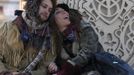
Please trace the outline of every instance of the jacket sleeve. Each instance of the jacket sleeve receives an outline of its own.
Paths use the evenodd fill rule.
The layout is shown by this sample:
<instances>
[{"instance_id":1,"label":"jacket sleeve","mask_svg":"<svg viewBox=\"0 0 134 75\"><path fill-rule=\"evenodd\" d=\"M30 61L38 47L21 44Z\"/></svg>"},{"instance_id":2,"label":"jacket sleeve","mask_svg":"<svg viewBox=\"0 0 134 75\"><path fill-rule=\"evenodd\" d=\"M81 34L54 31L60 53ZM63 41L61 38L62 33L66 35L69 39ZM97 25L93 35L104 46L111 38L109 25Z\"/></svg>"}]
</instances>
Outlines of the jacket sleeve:
<instances>
[{"instance_id":1,"label":"jacket sleeve","mask_svg":"<svg viewBox=\"0 0 134 75\"><path fill-rule=\"evenodd\" d=\"M76 57L72 58L71 60L73 64L76 64L82 66L88 63L88 59L90 58L92 52L93 53L97 51L98 37L94 30L93 29L90 25L89 23L85 23L83 20L81 23L81 27L82 31L80 35L80 49Z\"/></svg>"},{"instance_id":2,"label":"jacket sleeve","mask_svg":"<svg viewBox=\"0 0 134 75\"><path fill-rule=\"evenodd\" d=\"M6 34L6 29L5 24L1 24L0 27L0 72L7 70L5 69L7 68L3 65L6 65L2 62L3 60L3 54L4 46L6 45L2 45L5 43L5 37L4 37Z\"/></svg>"},{"instance_id":3,"label":"jacket sleeve","mask_svg":"<svg viewBox=\"0 0 134 75\"><path fill-rule=\"evenodd\" d=\"M8 65L8 66L5 66L8 68L9 66L9 65L9 64L16 67L17 66L18 66L21 60L22 56L22 52L24 51L23 48L23 42L19 39L17 38L19 38L19 34L20 34L18 29L17 29L16 25L15 25L10 21L8 22L6 22L1 25L0 26L0 59L1 57L0 61L1 65L0 63L0 71L6 70L3 68L5 68L4 65L7 65ZM5 61L4 63L2 62Z\"/></svg>"}]
</instances>

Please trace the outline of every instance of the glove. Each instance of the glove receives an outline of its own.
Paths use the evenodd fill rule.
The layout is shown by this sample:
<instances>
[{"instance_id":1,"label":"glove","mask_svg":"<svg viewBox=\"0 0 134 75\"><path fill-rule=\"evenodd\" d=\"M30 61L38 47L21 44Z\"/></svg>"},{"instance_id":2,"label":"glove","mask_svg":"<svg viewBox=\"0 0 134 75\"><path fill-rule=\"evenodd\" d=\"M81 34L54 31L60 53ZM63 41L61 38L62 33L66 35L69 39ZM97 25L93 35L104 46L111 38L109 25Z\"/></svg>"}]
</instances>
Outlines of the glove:
<instances>
[{"instance_id":1,"label":"glove","mask_svg":"<svg viewBox=\"0 0 134 75\"><path fill-rule=\"evenodd\" d=\"M80 67L76 65L74 66L68 62L64 63L66 64L62 64L64 65L62 66L60 71L57 72L57 75L80 75L81 74L80 69Z\"/></svg>"}]
</instances>

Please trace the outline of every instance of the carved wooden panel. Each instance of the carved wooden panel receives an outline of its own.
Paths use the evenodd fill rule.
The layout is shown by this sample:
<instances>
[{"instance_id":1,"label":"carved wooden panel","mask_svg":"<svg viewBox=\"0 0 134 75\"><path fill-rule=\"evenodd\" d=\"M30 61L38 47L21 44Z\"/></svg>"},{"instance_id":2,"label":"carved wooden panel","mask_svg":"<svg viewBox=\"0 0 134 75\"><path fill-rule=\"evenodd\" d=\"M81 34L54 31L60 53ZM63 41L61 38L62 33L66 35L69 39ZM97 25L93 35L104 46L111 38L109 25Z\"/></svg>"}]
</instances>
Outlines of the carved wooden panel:
<instances>
[{"instance_id":1,"label":"carved wooden panel","mask_svg":"<svg viewBox=\"0 0 134 75\"><path fill-rule=\"evenodd\" d=\"M26 3L26 0L19 0L19 6L20 10L24 10L24 7Z\"/></svg>"},{"instance_id":2,"label":"carved wooden panel","mask_svg":"<svg viewBox=\"0 0 134 75\"><path fill-rule=\"evenodd\" d=\"M97 34L98 34L100 43L102 44L105 50L106 51L116 55L117 56L124 60L128 63L133 67L134 67L134 0L60 0L57 2L62 3L66 3L72 8L77 9L81 12L84 17L84 20L87 22L91 22L92 27L93 27Z\"/></svg>"}]
</instances>

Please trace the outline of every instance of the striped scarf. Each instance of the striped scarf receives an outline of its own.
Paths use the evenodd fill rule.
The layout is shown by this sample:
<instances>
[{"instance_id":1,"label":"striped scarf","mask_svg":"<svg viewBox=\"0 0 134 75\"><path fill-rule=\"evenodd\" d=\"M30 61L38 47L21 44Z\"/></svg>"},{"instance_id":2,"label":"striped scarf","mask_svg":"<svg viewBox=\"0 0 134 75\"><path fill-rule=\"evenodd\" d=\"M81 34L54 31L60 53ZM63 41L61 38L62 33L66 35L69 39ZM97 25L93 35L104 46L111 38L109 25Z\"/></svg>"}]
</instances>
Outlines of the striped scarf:
<instances>
[{"instance_id":1,"label":"striped scarf","mask_svg":"<svg viewBox=\"0 0 134 75\"><path fill-rule=\"evenodd\" d=\"M46 51L47 50L51 49L50 48L50 36L49 27L47 25L46 29L47 35L46 33L45 39L42 45L42 47L39 52L37 56L35 58L25 69L22 73L31 73L31 72L35 67L43 58Z\"/></svg>"}]
</instances>

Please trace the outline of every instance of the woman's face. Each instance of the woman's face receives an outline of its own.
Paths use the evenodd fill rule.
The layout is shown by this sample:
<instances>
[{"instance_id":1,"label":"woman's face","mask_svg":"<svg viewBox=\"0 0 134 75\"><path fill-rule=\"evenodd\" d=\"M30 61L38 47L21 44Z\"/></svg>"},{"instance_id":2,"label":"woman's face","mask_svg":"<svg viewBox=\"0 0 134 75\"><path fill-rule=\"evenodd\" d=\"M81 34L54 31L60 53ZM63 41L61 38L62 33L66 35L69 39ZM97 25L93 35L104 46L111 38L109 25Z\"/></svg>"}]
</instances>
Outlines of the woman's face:
<instances>
[{"instance_id":1,"label":"woman's face","mask_svg":"<svg viewBox=\"0 0 134 75\"><path fill-rule=\"evenodd\" d=\"M57 9L56 7L55 13L55 17L54 15L55 21L57 24L59 28L65 28L70 24L69 13L63 9L59 7Z\"/></svg>"}]
</instances>

